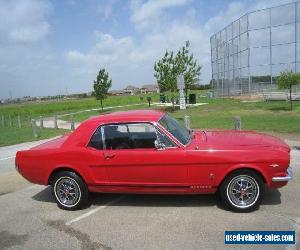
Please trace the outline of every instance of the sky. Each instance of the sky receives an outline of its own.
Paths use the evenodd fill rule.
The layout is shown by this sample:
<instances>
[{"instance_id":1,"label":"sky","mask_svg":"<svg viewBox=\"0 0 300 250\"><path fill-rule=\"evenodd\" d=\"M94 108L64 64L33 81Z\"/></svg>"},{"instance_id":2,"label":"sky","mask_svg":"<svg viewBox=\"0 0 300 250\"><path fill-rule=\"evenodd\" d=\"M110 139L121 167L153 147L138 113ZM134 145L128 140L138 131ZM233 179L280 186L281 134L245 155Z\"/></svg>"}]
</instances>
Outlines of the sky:
<instances>
[{"instance_id":1,"label":"sky","mask_svg":"<svg viewBox=\"0 0 300 250\"><path fill-rule=\"evenodd\" d=\"M201 79L201 84L208 84L211 78L210 45L210 36L247 12L257 9L274 6L293 1L287 0L249 0L237 1L215 0L80 0L0 0L0 99L12 97L33 96L43 96L87 92L92 91L93 82L100 68L105 68L112 79L112 90L122 89L129 85L138 86L155 83L153 67L155 61L162 57L165 50L178 50L188 39L191 43L191 51L202 66Z\"/></svg>"}]
</instances>

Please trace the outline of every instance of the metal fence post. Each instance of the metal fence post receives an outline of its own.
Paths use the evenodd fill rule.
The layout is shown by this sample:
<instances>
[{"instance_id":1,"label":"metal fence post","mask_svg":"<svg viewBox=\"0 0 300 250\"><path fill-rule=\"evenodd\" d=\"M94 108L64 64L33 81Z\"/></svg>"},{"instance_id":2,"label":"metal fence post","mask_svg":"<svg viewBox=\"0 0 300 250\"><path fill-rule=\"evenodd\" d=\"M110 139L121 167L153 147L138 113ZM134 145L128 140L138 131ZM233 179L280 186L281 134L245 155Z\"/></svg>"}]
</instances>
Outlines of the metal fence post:
<instances>
[{"instance_id":1,"label":"metal fence post","mask_svg":"<svg viewBox=\"0 0 300 250\"><path fill-rule=\"evenodd\" d=\"M75 126L74 122L73 115L71 115L71 122L70 120L71 126L71 131L74 131L75 130Z\"/></svg>"},{"instance_id":2,"label":"metal fence post","mask_svg":"<svg viewBox=\"0 0 300 250\"><path fill-rule=\"evenodd\" d=\"M40 128L44 128L43 119L41 115L40 118Z\"/></svg>"},{"instance_id":3,"label":"metal fence post","mask_svg":"<svg viewBox=\"0 0 300 250\"><path fill-rule=\"evenodd\" d=\"M18 126L21 130L22 127L21 118L19 114L18 116Z\"/></svg>"},{"instance_id":4,"label":"metal fence post","mask_svg":"<svg viewBox=\"0 0 300 250\"><path fill-rule=\"evenodd\" d=\"M5 127L5 119L3 114L2 117L2 126Z\"/></svg>"},{"instance_id":5,"label":"metal fence post","mask_svg":"<svg viewBox=\"0 0 300 250\"><path fill-rule=\"evenodd\" d=\"M235 130L241 130L242 129L241 118L240 116L236 116L235 119Z\"/></svg>"},{"instance_id":6,"label":"metal fence post","mask_svg":"<svg viewBox=\"0 0 300 250\"><path fill-rule=\"evenodd\" d=\"M33 119L31 119L31 124L33 135L36 139L38 136L36 129L36 121Z\"/></svg>"},{"instance_id":7,"label":"metal fence post","mask_svg":"<svg viewBox=\"0 0 300 250\"><path fill-rule=\"evenodd\" d=\"M190 117L189 115L185 115L184 118L184 122L187 129L190 129L191 128Z\"/></svg>"},{"instance_id":8,"label":"metal fence post","mask_svg":"<svg viewBox=\"0 0 300 250\"><path fill-rule=\"evenodd\" d=\"M57 116L54 116L54 128L57 129L58 129L57 118Z\"/></svg>"}]
</instances>

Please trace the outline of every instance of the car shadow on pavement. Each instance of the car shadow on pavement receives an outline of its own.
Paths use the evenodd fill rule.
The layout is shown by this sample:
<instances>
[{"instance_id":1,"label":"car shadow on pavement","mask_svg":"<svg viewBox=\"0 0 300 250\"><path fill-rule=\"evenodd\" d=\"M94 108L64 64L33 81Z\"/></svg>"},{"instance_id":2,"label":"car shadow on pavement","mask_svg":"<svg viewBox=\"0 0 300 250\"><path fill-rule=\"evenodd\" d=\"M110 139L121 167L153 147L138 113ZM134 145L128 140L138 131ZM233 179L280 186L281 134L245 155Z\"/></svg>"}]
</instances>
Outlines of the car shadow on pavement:
<instances>
[{"instance_id":1,"label":"car shadow on pavement","mask_svg":"<svg viewBox=\"0 0 300 250\"><path fill-rule=\"evenodd\" d=\"M46 202L55 203L55 201L52 195L51 188L51 186L47 186L47 187L33 196L32 197L33 199L37 201Z\"/></svg>"},{"instance_id":2,"label":"car shadow on pavement","mask_svg":"<svg viewBox=\"0 0 300 250\"><path fill-rule=\"evenodd\" d=\"M205 206L215 206L217 203L217 199L216 195L163 195L141 194L122 194L90 193L90 200L89 205L95 205L97 206L106 205L106 203L119 199L121 196L125 196L117 202L113 203L107 206L132 206L149 207L153 206L164 207L172 206L177 207L182 207ZM42 202L51 203L56 203L52 195L51 187L49 186L32 196L32 199Z\"/></svg>"},{"instance_id":3,"label":"car shadow on pavement","mask_svg":"<svg viewBox=\"0 0 300 250\"><path fill-rule=\"evenodd\" d=\"M91 193L90 196L90 201L88 206L93 205L99 206L106 205L106 203L119 199L121 196L125 196L119 200L108 205L109 206L126 206L149 207L209 207L216 206L222 209L227 210L223 205L217 195L217 194L189 195L163 195L141 194L113 194ZM281 203L281 192L277 189L268 189L267 187L264 197L262 201L262 205L275 205ZM37 201L51 203L56 203L52 195L51 189L50 185L44 189L33 196L32 198Z\"/></svg>"},{"instance_id":4,"label":"car shadow on pavement","mask_svg":"<svg viewBox=\"0 0 300 250\"><path fill-rule=\"evenodd\" d=\"M142 194L129 194L123 195L124 197L117 202L109 205L110 206L126 206L147 207L189 207L210 206L214 206L217 204L217 200L216 195L164 195ZM93 194L92 196L91 203L94 205L100 205L102 202L102 194ZM121 195L115 193L115 200Z\"/></svg>"},{"instance_id":5,"label":"car shadow on pavement","mask_svg":"<svg viewBox=\"0 0 300 250\"><path fill-rule=\"evenodd\" d=\"M266 188L264 196L261 204L264 205L272 205L281 204L281 194L279 190L277 189L272 189Z\"/></svg>"}]
</instances>

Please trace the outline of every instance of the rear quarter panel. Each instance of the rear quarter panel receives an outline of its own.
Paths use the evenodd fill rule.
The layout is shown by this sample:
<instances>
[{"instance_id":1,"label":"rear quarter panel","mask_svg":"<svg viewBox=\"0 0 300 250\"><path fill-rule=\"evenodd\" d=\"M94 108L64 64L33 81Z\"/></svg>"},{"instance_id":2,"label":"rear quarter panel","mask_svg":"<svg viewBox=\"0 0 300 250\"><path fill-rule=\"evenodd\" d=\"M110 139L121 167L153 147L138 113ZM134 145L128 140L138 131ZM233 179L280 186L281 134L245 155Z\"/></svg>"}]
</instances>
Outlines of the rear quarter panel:
<instances>
[{"instance_id":1,"label":"rear quarter panel","mask_svg":"<svg viewBox=\"0 0 300 250\"><path fill-rule=\"evenodd\" d=\"M92 170L93 166L96 166L100 156L98 151L94 153L90 152L89 148L81 148L69 148L65 149L61 148L57 149L33 150L21 151L17 153L16 162L18 166L20 174L26 179L33 183L45 185L49 185L49 178L52 172L61 168L68 168L73 170L77 172L84 180L88 184L94 183L94 179L92 174ZM100 176L105 183L106 177L106 173L104 168L98 168L97 171L98 177Z\"/></svg>"}]
</instances>

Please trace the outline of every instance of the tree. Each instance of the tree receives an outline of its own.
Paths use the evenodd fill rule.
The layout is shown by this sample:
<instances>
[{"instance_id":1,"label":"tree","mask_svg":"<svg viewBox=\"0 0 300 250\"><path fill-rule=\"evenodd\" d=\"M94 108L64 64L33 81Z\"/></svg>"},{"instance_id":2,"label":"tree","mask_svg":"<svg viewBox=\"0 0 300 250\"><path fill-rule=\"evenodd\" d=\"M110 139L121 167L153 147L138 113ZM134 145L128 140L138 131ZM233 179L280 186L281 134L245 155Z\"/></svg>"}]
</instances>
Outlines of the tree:
<instances>
[{"instance_id":1,"label":"tree","mask_svg":"<svg viewBox=\"0 0 300 250\"><path fill-rule=\"evenodd\" d=\"M189 88L190 90L192 86L199 82L199 78L201 73L202 66L198 65L198 63L193 54L189 50L190 46L190 42L186 41L185 45L178 50L175 57L173 51L169 51L167 50L162 58L154 64L154 75L157 80L159 87L161 92L169 91L174 92L177 90L177 76L181 74L184 76L185 84L185 89L186 95Z\"/></svg>"},{"instance_id":2,"label":"tree","mask_svg":"<svg viewBox=\"0 0 300 250\"><path fill-rule=\"evenodd\" d=\"M174 57L174 51L168 52L167 49L163 57L157 62L155 62L154 69L155 71L154 75L157 80L160 90L160 92L170 91L173 92L177 90L176 81L177 81L176 77L177 75Z\"/></svg>"},{"instance_id":3,"label":"tree","mask_svg":"<svg viewBox=\"0 0 300 250\"><path fill-rule=\"evenodd\" d=\"M94 80L93 85L94 89L94 93L97 100L100 100L101 106L102 111L103 109L103 101L106 97L109 89L111 87L112 81L109 77L108 72L105 71L105 69L100 69L97 76L96 80Z\"/></svg>"},{"instance_id":4,"label":"tree","mask_svg":"<svg viewBox=\"0 0 300 250\"><path fill-rule=\"evenodd\" d=\"M300 73L296 73L292 71L286 71L288 70L281 72L279 76L277 77L276 81L279 89L289 89L289 96L290 106L290 110L292 110L292 86L300 84Z\"/></svg>"}]
</instances>

